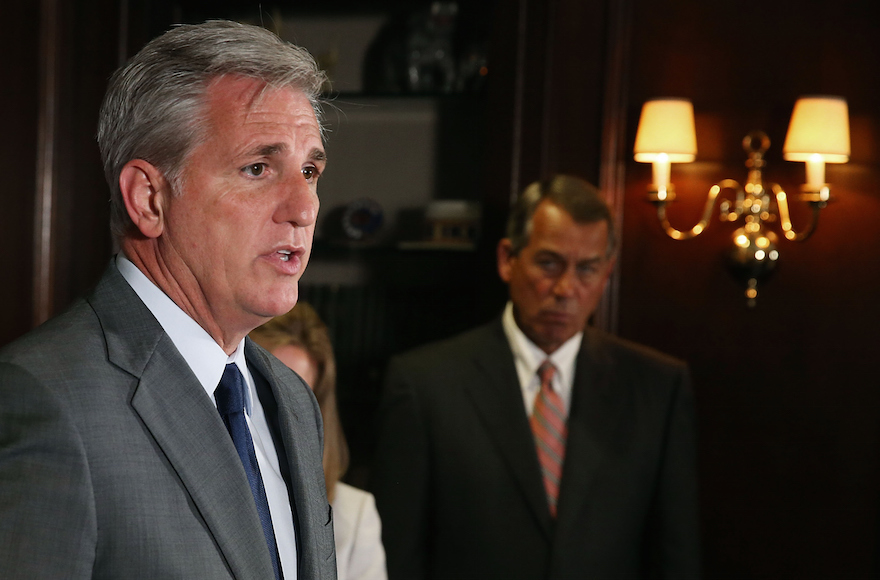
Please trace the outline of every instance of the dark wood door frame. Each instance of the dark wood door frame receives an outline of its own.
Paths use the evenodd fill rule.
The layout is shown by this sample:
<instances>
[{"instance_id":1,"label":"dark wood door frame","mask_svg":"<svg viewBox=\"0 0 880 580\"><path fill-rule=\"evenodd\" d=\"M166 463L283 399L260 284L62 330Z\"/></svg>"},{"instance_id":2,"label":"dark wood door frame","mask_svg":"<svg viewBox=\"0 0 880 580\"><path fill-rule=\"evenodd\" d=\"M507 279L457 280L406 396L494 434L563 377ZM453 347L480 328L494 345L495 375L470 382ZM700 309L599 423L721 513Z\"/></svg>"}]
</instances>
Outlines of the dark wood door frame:
<instances>
[{"instance_id":1,"label":"dark wood door frame","mask_svg":"<svg viewBox=\"0 0 880 580\"><path fill-rule=\"evenodd\" d=\"M632 0L608 0L588 4L575 0L520 0L514 3L500 3L496 10L493 58L490 124L494 132L490 161L484 226L487 242L485 252L494 254L492 243L504 235L504 221L511 203L527 184L555 173L574 173L600 186L616 213L618 231L622 227L627 127L627 97ZM594 319L594 324L611 332L617 331L617 300L619 274L616 269Z\"/></svg>"}]
</instances>

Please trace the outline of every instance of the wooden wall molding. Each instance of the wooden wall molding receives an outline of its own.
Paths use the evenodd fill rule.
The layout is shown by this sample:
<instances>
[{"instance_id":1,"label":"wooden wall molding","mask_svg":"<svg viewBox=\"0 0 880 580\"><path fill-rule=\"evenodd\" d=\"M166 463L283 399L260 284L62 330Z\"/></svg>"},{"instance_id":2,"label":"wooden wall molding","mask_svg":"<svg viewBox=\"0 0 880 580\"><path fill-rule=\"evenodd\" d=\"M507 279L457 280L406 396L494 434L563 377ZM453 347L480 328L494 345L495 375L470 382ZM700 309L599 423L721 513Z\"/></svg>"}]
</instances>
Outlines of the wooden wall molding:
<instances>
[{"instance_id":1,"label":"wooden wall molding","mask_svg":"<svg viewBox=\"0 0 880 580\"><path fill-rule=\"evenodd\" d=\"M59 29L59 9L58 0L42 0L40 4L40 78L38 124L37 130L38 138L36 173L36 186L34 210L33 261L33 293L32 322L35 326L47 320L52 314L54 279L54 254L52 250L54 239L54 213L56 205L55 153L58 105Z\"/></svg>"}]
</instances>

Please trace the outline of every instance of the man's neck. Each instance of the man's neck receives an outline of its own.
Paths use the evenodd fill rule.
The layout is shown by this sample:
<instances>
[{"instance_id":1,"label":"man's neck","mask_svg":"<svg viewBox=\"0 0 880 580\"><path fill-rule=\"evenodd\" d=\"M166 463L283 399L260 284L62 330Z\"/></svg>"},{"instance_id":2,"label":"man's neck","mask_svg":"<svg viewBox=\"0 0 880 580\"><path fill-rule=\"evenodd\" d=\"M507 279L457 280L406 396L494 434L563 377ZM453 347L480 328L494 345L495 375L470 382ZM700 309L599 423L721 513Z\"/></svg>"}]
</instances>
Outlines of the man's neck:
<instances>
[{"instance_id":1,"label":"man's neck","mask_svg":"<svg viewBox=\"0 0 880 580\"><path fill-rule=\"evenodd\" d=\"M176 268L162 259L157 240L148 238L138 239L124 238L121 245L123 254L154 285L158 288L186 314L205 330L227 355L232 355L248 332L266 320L256 320L253 326L249 328L220 323L222 316L212 310L201 291L187 292L186 288L200 288L191 271L185 268ZM181 272L173 275L172 272Z\"/></svg>"}]
</instances>

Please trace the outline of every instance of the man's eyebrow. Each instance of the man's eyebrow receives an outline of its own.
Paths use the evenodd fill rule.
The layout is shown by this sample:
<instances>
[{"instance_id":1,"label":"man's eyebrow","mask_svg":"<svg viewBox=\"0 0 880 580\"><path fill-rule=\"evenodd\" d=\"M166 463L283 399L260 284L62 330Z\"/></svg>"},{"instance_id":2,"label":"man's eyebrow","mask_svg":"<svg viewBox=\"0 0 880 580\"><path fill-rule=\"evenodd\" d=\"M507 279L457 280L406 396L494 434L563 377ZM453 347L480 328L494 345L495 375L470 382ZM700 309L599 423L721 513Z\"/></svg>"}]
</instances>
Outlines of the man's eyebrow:
<instances>
[{"instance_id":1,"label":"man's eyebrow","mask_svg":"<svg viewBox=\"0 0 880 580\"><path fill-rule=\"evenodd\" d=\"M247 156L262 156L267 157L277 155L286 151L288 147L285 143L275 143L273 144L262 144L256 146L247 152Z\"/></svg>"},{"instance_id":2,"label":"man's eyebrow","mask_svg":"<svg viewBox=\"0 0 880 580\"><path fill-rule=\"evenodd\" d=\"M281 154L288 150L288 144L281 142L278 143L258 145L246 152L247 156L269 157ZM326 163L327 158L325 152L319 148L315 148L310 152L309 159L313 161Z\"/></svg>"},{"instance_id":3,"label":"man's eyebrow","mask_svg":"<svg viewBox=\"0 0 880 580\"><path fill-rule=\"evenodd\" d=\"M322 162L326 163L327 159L326 153L321 149L315 148L310 152L309 158L314 161Z\"/></svg>"},{"instance_id":4,"label":"man's eyebrow","mask_svg":"<svg viewBox=\"0 0 880 580\"><path fill-rule=\"evenodd\" d=\"M561 261L566 261L566 257L563 255L555 251L547 249L540 249L534 255L539 258L550 258ZM596 257L585 258L577 261L577 264L599 263L604 260L604 256L594 256Z\"/></svg>"},{"instance_id":5,"label":"man's eyebrow","mask_svg":"<svg viewBox=\"0 0 880 580\"><path fill-rule=\"evenodd\" d=\"M558 260L564 260L564 257L560 254L554 251L546 249L542 249L535 252L535 257L546 258L550 258Z\"/></svg>"}]
</instances>

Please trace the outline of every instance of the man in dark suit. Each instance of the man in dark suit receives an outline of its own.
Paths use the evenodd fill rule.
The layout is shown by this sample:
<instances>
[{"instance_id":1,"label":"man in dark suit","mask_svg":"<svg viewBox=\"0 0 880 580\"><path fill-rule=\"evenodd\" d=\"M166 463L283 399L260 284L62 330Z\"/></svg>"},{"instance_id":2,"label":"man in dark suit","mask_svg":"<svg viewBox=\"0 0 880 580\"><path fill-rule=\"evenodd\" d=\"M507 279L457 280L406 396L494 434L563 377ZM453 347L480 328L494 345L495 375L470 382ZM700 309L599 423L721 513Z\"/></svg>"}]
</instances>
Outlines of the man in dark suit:
<instances>
[{"instance_id":1,"label":"man in dark suit","mask_svg":"<svg viewBox=\"0 0 880 580\"><path fill-rule=\"evenodd\" d=\"M311 391L295 374L245 337L256 326L291 309L297 301L298 282L309 258L318 203L315 184L326 163L317 111L323 76L308 53L259 28L217 21L176 28L151 42L112 78L101 112L98 139L111 192L112 227L121 248L90 297L0 352L0 575L4 578L72 578L335 579L333 526L322 475L322 416Z\"/></svg>"},{"instance_id":2,"label":"man in dark suit","mask_svg":"<svg viewBox=\"0 0 880 580\"><path fill-rule=\"evenodd\" d=\"M381 516L390 580L463 579L698 578L699 562L693 407L687 370L684 363L587 327L613 269L616 240L612 215L596 189L579 178L560 176L528 187L514 206L506 238L498 245L498 270L509 287L510 300L501 318L459 336L392 359L387 372L373 485Z\"/></svg>"}]
</instances>

